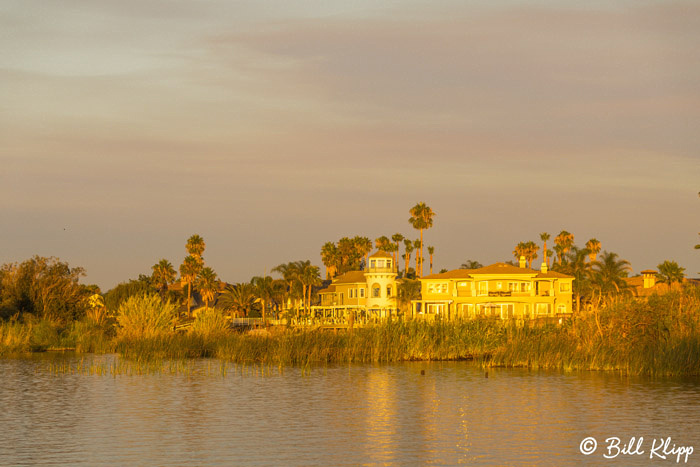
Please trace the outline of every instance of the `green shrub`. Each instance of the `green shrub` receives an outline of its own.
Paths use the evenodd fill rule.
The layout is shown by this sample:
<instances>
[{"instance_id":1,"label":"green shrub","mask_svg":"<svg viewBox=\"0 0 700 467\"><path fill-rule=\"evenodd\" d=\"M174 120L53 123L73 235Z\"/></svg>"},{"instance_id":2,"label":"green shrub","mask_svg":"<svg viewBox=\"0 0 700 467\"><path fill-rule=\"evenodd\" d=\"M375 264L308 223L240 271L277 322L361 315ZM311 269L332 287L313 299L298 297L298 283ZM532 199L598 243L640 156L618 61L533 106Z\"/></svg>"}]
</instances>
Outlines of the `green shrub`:
<instances>
[{"instance_id":1,"label":"green shrub","mask_svg":"<svg viewBox=\"0 0 700 467\"><path fill-rule=\"evenodd\" d=\"M116 318L117 322L117 334L119 338L151 338L166 333L172 329L174 320L176 316L176 306L167 301L163 302L159 296L155 294L145 294L130 297L121 304L118 309Z\"/></svg>"}]
</instances>

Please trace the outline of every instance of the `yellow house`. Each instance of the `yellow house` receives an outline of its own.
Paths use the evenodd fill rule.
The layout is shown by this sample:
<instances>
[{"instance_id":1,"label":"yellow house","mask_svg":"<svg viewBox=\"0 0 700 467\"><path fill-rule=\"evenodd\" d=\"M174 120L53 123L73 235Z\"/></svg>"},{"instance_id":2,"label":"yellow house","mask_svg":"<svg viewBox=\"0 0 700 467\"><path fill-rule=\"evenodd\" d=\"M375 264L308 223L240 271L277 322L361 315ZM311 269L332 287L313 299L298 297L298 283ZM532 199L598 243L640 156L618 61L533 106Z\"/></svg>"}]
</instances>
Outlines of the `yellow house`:
<instances>
[{"instance_id":1,"label":"yellow house","mask_svg":"<svg viewBox=\"0 0 700 467\"><path fill-rule=\"evenodd\" d=\"M326 319L347 320L351 312L360 320L385 318L397 314L397 272L392 255L383 251L379 251L369 257L368 264L364 271L350 271L335 278L328 287L319 291L321 305L312 307L313 317Z\"/></svg>"},{"instance_id":2,"label":"yellow house","mask_svg":"<svg viewBox=\"0 0 700 467\"><path fill-rule=\"evenodd\" d=\"M572 312L572 291L573 277L556 272L548 271L545 263L540 271L525 267L524 258L521 258L520 267L502 263L498 263L477 269L460 269L438 274L433 274L421 278L421 299L412 301L411 314L413 318L428 318L440 316L444 319L472 319L480 317L494 317L502 319L529 319L547 317L552 318L570 316Z\"/></svg>"}]
</instances>

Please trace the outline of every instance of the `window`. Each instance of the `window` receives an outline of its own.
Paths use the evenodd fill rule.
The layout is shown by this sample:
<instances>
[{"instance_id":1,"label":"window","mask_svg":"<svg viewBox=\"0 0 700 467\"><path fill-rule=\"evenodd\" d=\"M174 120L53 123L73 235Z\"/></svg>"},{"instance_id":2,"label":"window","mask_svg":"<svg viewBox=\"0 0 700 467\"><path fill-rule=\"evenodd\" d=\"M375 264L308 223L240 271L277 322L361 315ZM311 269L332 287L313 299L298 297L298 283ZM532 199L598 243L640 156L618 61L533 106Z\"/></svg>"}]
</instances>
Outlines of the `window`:
<instances>
[{"instance_id":1,"label":"window","mask_svg":"<svg viewBox=\"0 0 700 467\"><path fill-rule=\"evenodd\" d=\"M563 282L565 283L560 283L560 292L570 292L571 288L569 283L567 282Z\"/></svg>"},{"instance_id":2,"label":"window","mask_svg":"<svg viewBox=\"0 0 700 467\"><path fill-rule=\"evenodd\" d=\"M521 292L529 292L531 289L531 283L527 282L523 282L520 284L521 288Z\"/></svg>"},{"instance_id":3,"label":"window","mask_svg":"<svg viewBox=\"0 0 700 467\"><path fill-rule=\"evenodd\" d=\"M483 295L488 295L488 282L486 281L482 281L478 283L478 293L480 296Z\"/></svg>"},{"instance_id":4,"label":"window","mask_svg":"<svg viewBox=\"0 0 700 467\"><path fill-rule=\"evenodd\" d=\"M387 297L391 297L392 295L392 288L391 286L387 286Z\"/></svg>"},{"instance_id":5,"label":"window","mask_svg":"<svg viewBox=\"0 0 700 467\"><path fill-rule=\"evenodd\" d=\"M512 292L517 292L519 289L519 284L516 282L509 282L508 285L508 290Z\"/></svg>"},{"instance_id":6,"label":"window","mask_svg":"<svg viewBox=\"0 0 700 467\"><path fill-rule=\"evenodd\" d=\"M386 262L386 266L387 268L391 268L392 266L392 261L391 259L387 259Z\"/></svg>"},{"instance_id":7,"label":"window","mask_svg":"<svg viewBox=\"0 0 700 467\"><path fill-rule=\"evenodd\" d=\"M447 283L434 283L430 282L432 283L428 283L427 288L428 293L444 294L447 293Z\"/></svg>"},{"instance_id":8,"label":"window","mask_svg":"<svg viewBox=\"0 0 700 467\"><path fill-rule=\"evenodd\" d=\"M370 267L372 268L376 268L376 260L372 259L371 261L370 259Z\"/></svg>"},{"instance_id":9,"label":"window","mask_svg":"<svg viewBox=\"0 0 700 467\"><path fill-rule=\"evenodd\" d=\"M497 282L497 289L500 290L502 289L502 282Z\"/></svg>"},{"instance_id":10,"label":"window","mask_svg":"<svg viewBox=\"0 0 700 467\"><path fill-rule=\"evenodd\" d=\"M372 288L372 296L373 298L377 298L380 297L381 289L379 285L375 284Z\"/></svg>"},{"instance_id":11,"label":"window","mask_svg":"<svg viewBox=\"0 0 700 467\"><path fill-rule=\"evenodd\" d=\"M365 290L364 288L360 288L359 290L359 294L360 298L364 298L365 296Z\"/></svg>"},{"instance_id":12,"label":"window","mask_svg":"<svg viewBox=\"0 0 700 467\"><path fill-rule=\"evenodd\" d=\"M559 304L557 307L557 313L562 314L566 313L566 305L564 304Z\"/></svg>"},{"instance_id":13,"label":"window","mask_svg":"<svg viewBox=\"0 0 700 467\"><path fill-rule=\"evenodd\" d=\"M378 260L377 261L377 267L379 268L383 268L384 266L384 260L380 260L382 259Z\"/></svg>"},{"instance_id":14,"label":"window","mask_svg":"<svg viewBox=\"0 0 700 467\"><path fill-rule=\"evenodd\" d=\"M551 304L542 303L538 303L537 305L536 303L536 314L539 315L547 315L551 314Z\"/></svg>"},{"instance_id":15,"label":"window","mask_svg":"<svg viewBox=\"0 0 700 467\"><path fill-rule=\"evenodd\" d=\"M444 312L444 304L426 304L426 309L427 313L434 314L440 314Z\"/></svg>"},{"instance_id":16,"label":"window","mask_svg":"<svg viewBox=\"0 0 700 467\"><path fill-rule=\"evenodd\" d=\"M468 282L464 281L462 282L458 282L458 287L466 287L468 286Z\"/></svg>"},{"instance_id":17,"label":"window","mask_svg":"<svg viewBox=\"0 0 700 467\"><path fill-rule=\"evenodd\" d=\"M501 308L500 315L501 319L509 319L513 318L514 306L514 304L501 304Z\"/></svg>"}]
</instances>

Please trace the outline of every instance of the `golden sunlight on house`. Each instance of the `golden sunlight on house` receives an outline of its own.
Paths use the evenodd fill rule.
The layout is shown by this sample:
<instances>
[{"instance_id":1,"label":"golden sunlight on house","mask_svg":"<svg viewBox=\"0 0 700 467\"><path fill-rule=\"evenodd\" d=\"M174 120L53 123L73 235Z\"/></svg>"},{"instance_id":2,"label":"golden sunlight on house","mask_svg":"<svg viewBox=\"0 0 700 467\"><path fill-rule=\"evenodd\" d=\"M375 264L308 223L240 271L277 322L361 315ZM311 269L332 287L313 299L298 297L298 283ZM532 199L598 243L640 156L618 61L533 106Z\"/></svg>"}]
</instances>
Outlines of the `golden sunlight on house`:
<instances>
[{"instance_id":1,"label":"golden sunlight on house","mask_svg":"<svg viewBox=\"0 0 700 467\"><path fill-rule=\"evenodd\" d=\"M524 260L519 267L503 263L498 263L477 269L459 269L421 278L421 299L412 301L411 316L415 318L472 319L483 317L493 317L503 319L561 318L572 315L572 289L573 277L548 270L545 263L540 271L525 267Z\"/></svg>"}]
</instances>

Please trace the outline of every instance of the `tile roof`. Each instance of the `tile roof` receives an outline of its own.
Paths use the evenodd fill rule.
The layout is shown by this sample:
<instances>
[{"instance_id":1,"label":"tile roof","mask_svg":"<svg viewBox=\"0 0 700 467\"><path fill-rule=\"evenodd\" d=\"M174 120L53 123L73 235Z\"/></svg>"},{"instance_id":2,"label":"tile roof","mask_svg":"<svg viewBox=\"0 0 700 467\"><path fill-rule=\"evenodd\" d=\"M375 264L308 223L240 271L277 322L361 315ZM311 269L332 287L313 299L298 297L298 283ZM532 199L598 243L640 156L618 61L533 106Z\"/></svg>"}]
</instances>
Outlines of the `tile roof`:
<instances>
[{"instance_id":1,"label":"tile roof","mask_svg":"<svg viewBox=\"0 0 700 467\"><path fill-rule=\"evenodd\" d=\"M574 278L571 276L554 271L549 271L545 273L528 268L522 268L504 263L496 263L491 265L477 269L458 269L449 271L444 273L434 274L422 277L421 279L435 280L446 279L466 279L473 278L474 275L496 275L500 274L507 275L521 274L536 275L535 278Z\"/></svg>"},{"instance_id":2,"label":"tile roof","mask_svg":"<svg viewBox=\"0 0 700 467\"><path fill-rule=\"evenodd\" d=\"M529 268L522 268L504 263L496 263L491 265L474 270L470 273L473 275L478 275L505 274L509 275L514 274L527 274L532 275L540 272Z\"/></svg>"},{"instance_id":3,"label":"tile roof","mask_svg":"<svg viewBox=\"0 0 700 467\"><path fill-rule=\"evenodd\" d=\"M378 251L372 255L369 256L369 258L393 258L393 255L382 250L380 250Z\"/></svg>"},{"instance_id":4,"label":"tile roof","mask_svg":"<svg viewBox=\"0 0 700 467\"><path fill-rule=\"evenodd\" d=\"M420 279L448 279L471 278L470 273L476 270L473 269L458 269L454 270L448 271L444 273L438 273L425 276Z\"/></svg>"},{"instance_id":5,"label":"tile roof","mask_svg":"<svg viewBox=\"0 0 700 467\"><path fill-rule=\"evenodd\" d=\"M353 283L362 283L366 282L365 274L364 271L349 271L337 277L333 280L332 284Z\"/></svg>"}]
</instances>

